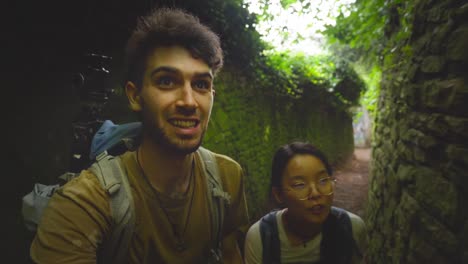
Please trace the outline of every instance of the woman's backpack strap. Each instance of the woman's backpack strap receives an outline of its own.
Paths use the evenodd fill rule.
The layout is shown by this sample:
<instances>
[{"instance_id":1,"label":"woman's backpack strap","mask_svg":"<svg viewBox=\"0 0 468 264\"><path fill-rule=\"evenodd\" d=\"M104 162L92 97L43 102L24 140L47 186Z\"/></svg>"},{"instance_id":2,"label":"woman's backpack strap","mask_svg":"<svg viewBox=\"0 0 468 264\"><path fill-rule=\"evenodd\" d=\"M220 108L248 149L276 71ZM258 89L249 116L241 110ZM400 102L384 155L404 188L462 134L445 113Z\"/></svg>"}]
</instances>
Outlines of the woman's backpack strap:
<instances>
[{"instance_id":1,"label":"woman's backpack strap","mask_svg":"<svg viewBox=\"0 0 468 264\"><path fill-rule=\"evenodd\" d=\"M276 216L278 211L272 211L266 215L261 218L260 223L260 232L262 243L262 249L263 247L262 256L262 263L266 263L270 264L279 263L281 262L281 251L279 237L277 221Z\"/></svg>"},{"instance_id":2,"label":"woman's backpack strap","mask_svg":"<svg viewBox=\"0 0 468 264\"><path fill-rule=\"evenodd\" d=\"M351 261L355 246L352 230L352 226L350 218L348 214L345 210L336 207L332 207L329 215L323 226L321 248L321 263L335 263L340 264L351 263Z\"/></svg>"}]
</instances>

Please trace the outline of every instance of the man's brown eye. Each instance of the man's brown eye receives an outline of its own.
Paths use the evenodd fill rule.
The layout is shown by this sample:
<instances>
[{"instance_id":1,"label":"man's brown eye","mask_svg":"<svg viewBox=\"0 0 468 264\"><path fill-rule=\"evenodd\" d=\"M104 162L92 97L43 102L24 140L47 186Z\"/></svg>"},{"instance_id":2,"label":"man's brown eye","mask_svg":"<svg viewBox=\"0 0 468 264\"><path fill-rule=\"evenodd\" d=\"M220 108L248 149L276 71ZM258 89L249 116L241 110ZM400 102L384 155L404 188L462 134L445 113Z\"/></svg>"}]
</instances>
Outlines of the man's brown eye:
<instances>
[{"instance_id":1,"label":"man's brown eye","mask_svg":"<svg viewBox=\"0 0 468 264\"><path fill-rule=\"evenodd\" d=\"M156 85L167 88L170 87L172 87L174 84L175 83L172 77L166 76L161 76L163 77L159 77L156 81Z\"/></svg>"},{"instance_id":2,"label":"man's brown eye","mask_svg":"<svg viewBox=\"0 0 468 264\"><path fill-rule=\"evenodd\" d=\"M210 87L210 83L208 81L202 80L198 80L193 83L193 86L194 88L203 90L211 88Z\"/></svg>"}]
</instances>

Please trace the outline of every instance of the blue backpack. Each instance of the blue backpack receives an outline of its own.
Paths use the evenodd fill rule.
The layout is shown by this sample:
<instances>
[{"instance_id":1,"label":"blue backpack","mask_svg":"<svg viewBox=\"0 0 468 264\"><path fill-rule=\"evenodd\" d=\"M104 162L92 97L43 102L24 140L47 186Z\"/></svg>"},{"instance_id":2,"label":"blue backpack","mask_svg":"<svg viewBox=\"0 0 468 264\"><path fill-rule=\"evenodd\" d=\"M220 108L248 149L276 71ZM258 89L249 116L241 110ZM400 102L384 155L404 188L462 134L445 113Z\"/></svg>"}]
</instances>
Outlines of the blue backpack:
<instances>
[{"instance_id":1,"label":"blue backpack","mask_svg":"<svg viewBox=\"0 0 468 264\"><path fill-rule=\"evenodd\" d=\"M336 207L332 207L329 216L323 225L322 236L322 240L320 246L320 264L346 264L351 263L353 252L357 252L358 255L362 255L359 250L353 237L351 220L345 210ZM268 264L281 264L281 250L276 217L277 211L272 211L260 219L260 232L262 243L263 253L262 255L263 263Z\"/></svg>"}]
</instances>

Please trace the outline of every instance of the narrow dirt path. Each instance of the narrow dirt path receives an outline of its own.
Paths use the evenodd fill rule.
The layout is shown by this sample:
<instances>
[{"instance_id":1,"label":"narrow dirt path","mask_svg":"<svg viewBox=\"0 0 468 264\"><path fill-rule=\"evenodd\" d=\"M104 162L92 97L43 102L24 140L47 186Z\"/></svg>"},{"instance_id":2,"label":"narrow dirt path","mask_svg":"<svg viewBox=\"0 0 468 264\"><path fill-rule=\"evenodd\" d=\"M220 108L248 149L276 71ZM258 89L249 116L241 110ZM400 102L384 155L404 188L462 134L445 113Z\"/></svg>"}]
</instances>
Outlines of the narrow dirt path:
<instances>
[{"instance_id":1,"label":"narrow dirt path","mask_svg":"<svg viewBox=\"0 0 468 264\"><path fill-rule=\"evenodd\" d=\"M362 217L365 217L365 211L367 200L369 173L369 167L371 152L371 148L356 148L354 152L354 156L347 162L343 165L335 169L334 175L337 180L336 190L334 198L334 205L343 208Z\"/></svg>"}]
</instances>

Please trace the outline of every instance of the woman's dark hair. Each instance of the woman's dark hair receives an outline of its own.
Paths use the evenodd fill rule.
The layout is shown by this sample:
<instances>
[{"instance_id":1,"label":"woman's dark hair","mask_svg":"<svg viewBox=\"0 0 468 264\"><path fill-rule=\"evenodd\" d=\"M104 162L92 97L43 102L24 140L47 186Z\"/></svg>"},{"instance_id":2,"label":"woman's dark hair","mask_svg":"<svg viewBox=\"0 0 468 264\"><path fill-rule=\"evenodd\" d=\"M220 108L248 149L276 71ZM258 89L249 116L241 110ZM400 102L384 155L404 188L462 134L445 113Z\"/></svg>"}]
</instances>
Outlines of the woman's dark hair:
<instances>
[{"instance_id":1,"label":"woman's dark hair","mask_svg":"<svg viewBox=\"0 0 468 264\"><path fill-rule=\"evenodd\" d=\"M128 41L126 51L127 81L133 81L140 90L144 72L146 67L147 59L151 52L157 47L178 45L187 49L194 58L198 58L203 60L210 67L214 75L223 66L223 54L219 38L214 32L200 22L198 18L179 9L161 8L155 10L148 15L140 18L137 23L136 27Z\"/></svg>"},{"instance_id":2,"label":"woman's dark hair","mask_svg":"<svg viewBox=\"0 0 468 264\"><path fill-rule=\"evenodd\" d=\"M332 169L325 155L317 148L313 145L309 143L305 142L294 142L281 146L276 152L273 158L271 176L271 182L270 180L271 187L281 187L282 176L285 169L290 159L299 154L306 154L311 155L321 160L325 167L327 171L328 175L332 176Z\"/></svg>"}]
</instances>

